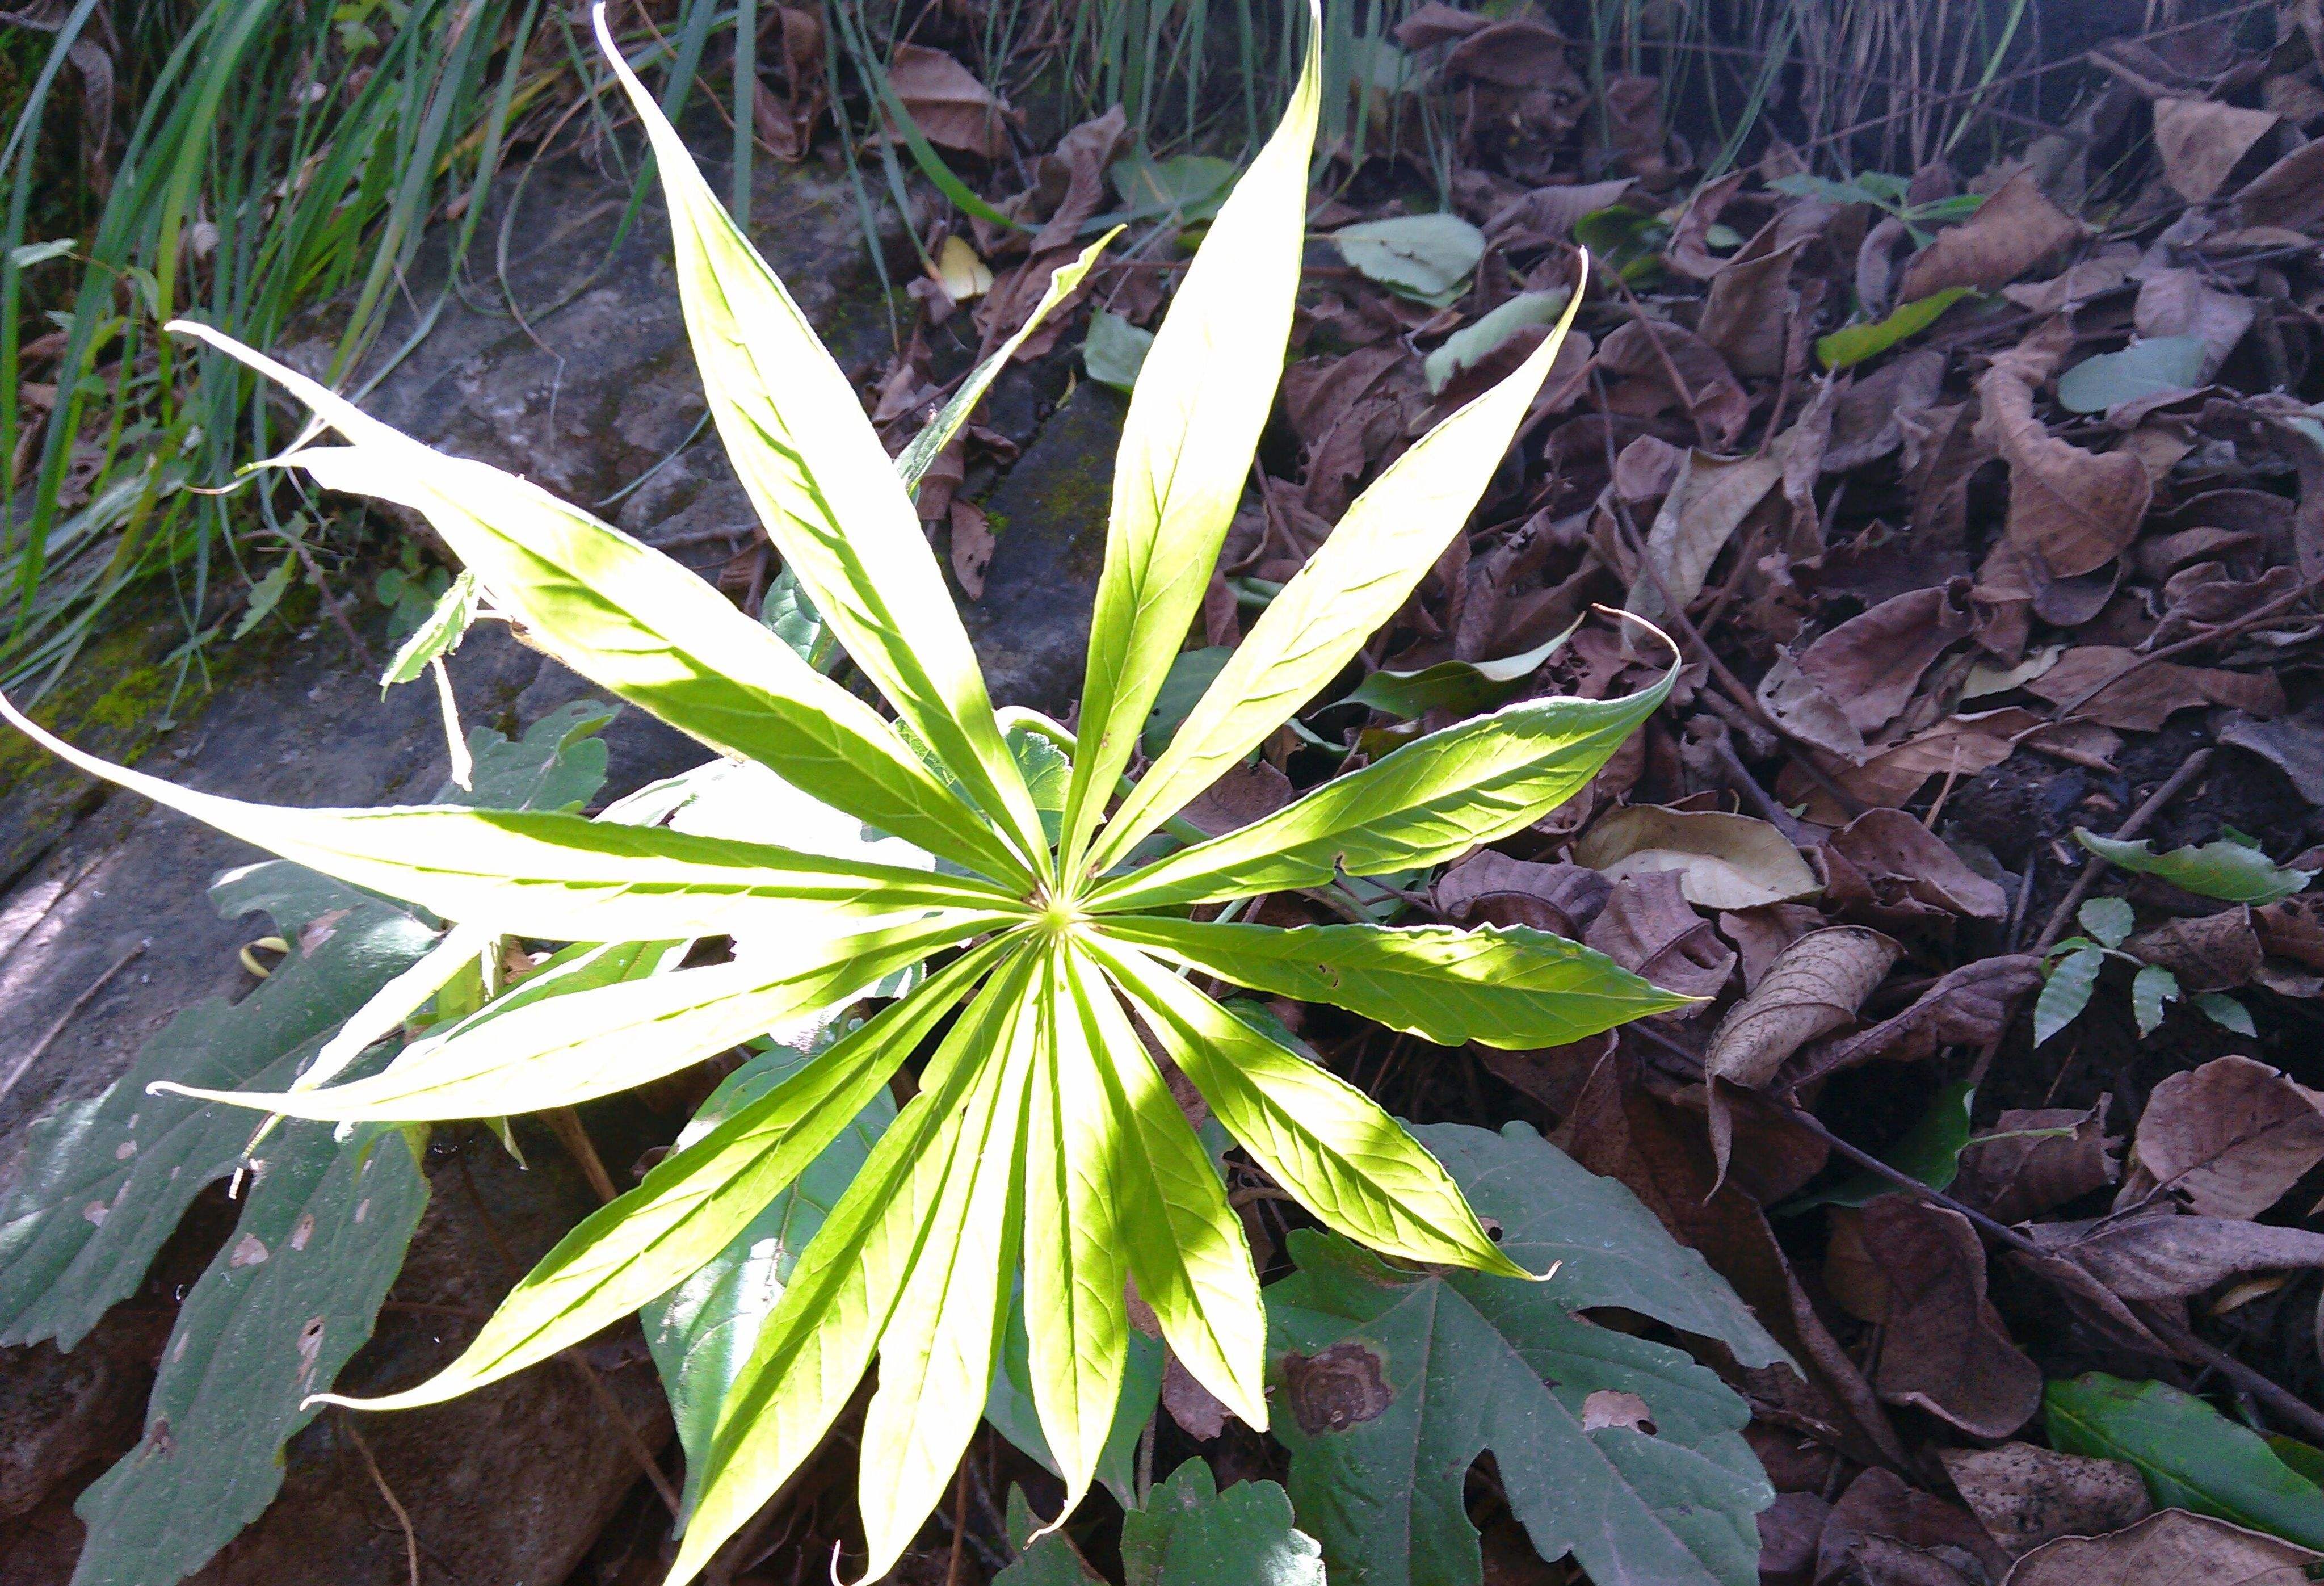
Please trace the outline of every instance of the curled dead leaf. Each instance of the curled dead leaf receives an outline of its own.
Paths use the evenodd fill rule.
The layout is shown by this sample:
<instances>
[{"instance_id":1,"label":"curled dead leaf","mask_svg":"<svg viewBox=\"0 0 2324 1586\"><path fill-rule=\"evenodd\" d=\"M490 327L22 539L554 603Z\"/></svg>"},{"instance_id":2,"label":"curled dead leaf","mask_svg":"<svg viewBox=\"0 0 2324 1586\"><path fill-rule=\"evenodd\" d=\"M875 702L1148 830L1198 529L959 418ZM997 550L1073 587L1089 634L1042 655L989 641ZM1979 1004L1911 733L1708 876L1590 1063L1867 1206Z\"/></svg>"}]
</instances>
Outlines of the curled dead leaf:
<instances>
[{"instance_id":1,"label":"curled dead leaf","mask_svg":"<svg viewBox=\"0 0 2324 1586\"><path fill-rule=\"evenodd\" d=\"M2166 1206L2157 1211L2078 1222L2034 1224L2032 1236L2049 1252L2080 1265L2113 1292L2129 1300L2152 1301L2183 1299L2228 1279L2255 1273L2324 1268L2324 1234L2237 1219L2177 1214Z\"/></svg>"},{"instance_id":2,"label":"curled dead leaf","mask_svg":"<svg viewBox=\"0 0 2324 1586\"><path fill-rule=\"evenodd\" d=\"M2034 410L2034 392L2039 374L2021 362L1999 357L1977 383L1982 409L1977 432L2008 464L2010 493L2006 531L2011 541L2056 578L2092 572L2119 556L2135 536L2151 502L2153 485L2143 461L2130 452L2095 454L2054 437Z\"/></svg>"},{"instance_id":3,"label":"curled dead leaf","mask_svg":"<svg viewBox=\"0 0 2324 1586\"><path fill-rule=\"evenodd\" d=\"M2003 887L1971 870L1943 841L1903 810L1883 807L1867 811L1829 839L1824 847L1831 904L1843 909L1857 908L1888 918L1907 919L1955 916L1990 920L2005 919L2009 907Z\"/></svg>"},{"instance_id":4,"label":"curled dead leaf","mask_svg":"<svg viewBox=\"0 0 2324 1586\"><path fill-rule=\"evenodd\" d=\"M1894 940L1874 930L1853 926L1831 927L1804 935L1784 950L1754 990L1731 1008L1714 1031L1704 1063L1706 1076L1754 1089L1760 1088L1807 1042L1852 1021L1866 998L1886 977L1901 950Z\"/></svg>"},{"instance_id":5,"label":"curled dead leaf","mask_svg":"<svg viewBox=\"0 0 2324 1586\"><path fill-rule=\"evenodd\" d=\"M1821 885L1797 849L1772 825L1756 818L1714 811L1683 811L1643 805L1618 809L1595 824L1573 846L1572 859L1617 881L1659 871L1676 871L1686 901L1706 908L1737 909L1805 898L1821 890Z\"/></svg>"},{"instance_id":6,"label":"curled dead leaf","mask_svg":"<svg viewBox=\"0 0 2324 1586\"><path fill-rule=\"evenodd\" d=\"M2179 1508L2151 1516L2126 1529L2098 1536L2059 1538L2026 1554L2009 1573L2004 1586L2192 1586L2199 1581L2236 1586L2301 1586L2312 1578L2309 1569L2324 1556L2280 1539Z\"/></svg>"}]
</instances>

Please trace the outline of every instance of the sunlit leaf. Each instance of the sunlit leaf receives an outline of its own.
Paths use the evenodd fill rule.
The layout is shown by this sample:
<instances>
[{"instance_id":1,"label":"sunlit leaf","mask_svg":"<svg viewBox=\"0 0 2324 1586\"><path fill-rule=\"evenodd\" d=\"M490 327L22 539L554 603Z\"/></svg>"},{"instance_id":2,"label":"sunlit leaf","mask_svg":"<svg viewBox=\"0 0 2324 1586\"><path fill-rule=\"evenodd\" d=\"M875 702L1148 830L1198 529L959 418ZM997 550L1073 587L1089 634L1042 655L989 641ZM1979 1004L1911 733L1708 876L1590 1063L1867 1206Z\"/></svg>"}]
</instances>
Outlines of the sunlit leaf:
<instances>
[{"instance_id":1,"label":"sunlit leaf","mask_svg":"<svg viewBox=\"0 0 2324 1586\"><path fill-rule=\"evenodd\" d=\"M2324 1549L2324 1491L2286 1465L2260 1435L2222 1415L2201 1399L2160 1382L2132 1382L2094 1372L2048 1384L2044 1396L2045 1421L2052 1444L2064 1452L2129 1462L2140 1471L2157 1507L2184 1508L2283 1537L2310 1548Z\"/></svg>"},{"instance_id":2,"label":"sunlit leaf","mask_svg":"<svg viewBox=\"0 0 2324 1586\"><path fill-rule=\"evenodd\" d=\"M1357 498L1331 536L1273 600L1110 823L1093 853L1089 867L1101 872L1240 761L1342 670L1375 631L1393 616L1464 526L1555 356L1581 297L1576 293L1559 326L1517 371L1428 432Z\"/></svg>"},{"instance_id":3,"label":"sunlit leaf","mask_svg":"<svg viewBox=\"0 0 2324 1586\"><path fill-rule=\"evenodd\" d=\"M1311 36L1304 69L1282 122L1213 222L1146 358L1127 415L1113 472L1106 554L1094 602L1084 681L1080 690L1081 746L1065 818L1060 862L1075 870L1202 600L1279 383L1300 265L1309 163L1320 94L1320 40Z\"/></svg>"},{"instance_id":4,"label":"sunlit leaf","mask_svg":"<svg viewBox=\"0 0 2324 1586\"><path fill-rule=\"evenodd\" d=\"M1265 1170L1328 1226L1376 1249L1419 1261L1450 1264L1516 1277L1530 1277L1494 1246L1449 1176L1397 1122L1363 1094L1319 1065L1294 1054L1136 950L1094 942L1091 950L1132 996L1149 1028L1230 1133Z\"/></svg>"},{"instance_id":5,"label":"sunlit leaf","mask_svg":"<svg viewBox=\"0 0 2324 1586\"><path fill-rule=\"evenodd\" d=\"M1106 918L1101 929L1111 939L1134 944L1236 985L1302 1000L1333 1003L1442 1046L1459 1047L1471 1040L1499 1048L1524 1049L1565 1045L1635 1019L1690 1005L1688 997L1663 991L1591 949L1531 927L1485 926L1471 931L1439 926L1406 928L1335 925L1278 928L1145 917Z\"/></svg>"},{"instance_id":6,"label":"sunlit leaf","mask_svg":"<svg viewBox=\"0 0 2324 1586\"><path fill-rule=\"evenodd\" d=\"M853 388L789 294L693 165L677 132L619 53L601 10L595 17L600 44L654 146L670 219L681 301L709 405L730 458L769 535L850 656L1038 871L1049 863L1028 797L999 740L982 675L909 499Z\"/></svg>"}]
</instances>

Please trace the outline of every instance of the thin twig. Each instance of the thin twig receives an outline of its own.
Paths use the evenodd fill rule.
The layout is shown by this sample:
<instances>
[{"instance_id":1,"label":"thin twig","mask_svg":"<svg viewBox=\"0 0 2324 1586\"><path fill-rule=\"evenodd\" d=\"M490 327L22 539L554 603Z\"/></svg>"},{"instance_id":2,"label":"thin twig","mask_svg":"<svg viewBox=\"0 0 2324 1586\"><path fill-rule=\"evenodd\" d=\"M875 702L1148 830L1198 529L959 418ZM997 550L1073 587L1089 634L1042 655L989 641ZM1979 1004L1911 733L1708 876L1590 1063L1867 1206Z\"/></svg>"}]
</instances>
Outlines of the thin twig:
<instances>
[{"instance_id":1,"label":"thin twig","mask_svg":"<svg viewBox=\"0 0 2324 1586\"><path fill-rule=\"evenodd\" d=\"M2237 635L2277 615L2313 592L2313 583L2302 586L2229 623L2190 636L2149 653L2136 655L2113 673L2089 687L2057 708L2052 718L2063 722L2093 698L2147 666Z\"/></svg>"},{"instance_id":2,"label":"thin twig","mask_svg":"<svg viewBox=\"0 0 2324 1586\"><path fill-rule=\"evenodd\" d=\"M1707 425L1696 405L1695 396L1658 334L1658 323L1650 318L1619 271L1593 255L1591 262L1613 282L1653 347L1674 393L1687 410L1702 449L1708 452L1715 451ZM1604 408L1603 383L1600 379L1600 404ZM1610 447L1611 434L1609 426L1606 438ZM1598 377L1593 364L1592 375Z\"/></svg>"},{"instance_id":3,"label":"thin twig","mask_svg":"<svg viewBox=\"0 0 2324 1586\"><path fill-rule=\"evenodd\" d=\"M339 1417L343 1427L402 1531L405 1542L410 1586L420 1586L420 1550L415 1530L408 1513L384 1476L378 1463L356 1426L354 1416L340 1407Z\"/></svg>"},{"instance_id":4,"label":"thin twig","mask_svg":"<svg viewBox=\"0 0 2324 1586\"><path fill-rule=\"evenodd\" d=\"M5 1098L57 1040L66 1028L121 970L140 956L150 944L149 937L135 944L79 992L73 1001L55 1019L32 1047L13 1063L5 1077L0 1077L0 1098Z\"/></svg>"},{"instance_id":5,"label":"thin twig","mask_svg":"<svg viewBox=\"0 0 2324 1586\"><path fill-rule=\"evenodd\" d=\"M367 670L377 665L373 652L356 631L332 591L312 553L302 539L286 536L292 549L299 558L310 582L314 585L325 611L337 627Z\"/></svg>"},{"instance_id":6,"label":"thin twig","mask_svg":"<svg viewBox=\"0 0 2324 1586\"><path fill-rule=\"evenodd\" d=\"M2191 755L2139 806L2112 836L2115 841L2133 840L2159 813L2206 769L2213 752L2205 748ZM2037 954L2045 953L2062 936L2074 911L2110 864L2106 859L2093 853L2078 879L2052 913L2032 949Z\"/></svg>"},{"instance_id":7,"label":"thin twig","mask_svg":"<svg viewBox=\"0 0 2324 1586\"><path fill-rule=\"evenodd\" d=\"M576 1110L568 1106L547 1109L541 1116L563 1148L573 1157L601 1202L611 1203L621 1194L602 1162Z\"/></svg>"}]
</instances>

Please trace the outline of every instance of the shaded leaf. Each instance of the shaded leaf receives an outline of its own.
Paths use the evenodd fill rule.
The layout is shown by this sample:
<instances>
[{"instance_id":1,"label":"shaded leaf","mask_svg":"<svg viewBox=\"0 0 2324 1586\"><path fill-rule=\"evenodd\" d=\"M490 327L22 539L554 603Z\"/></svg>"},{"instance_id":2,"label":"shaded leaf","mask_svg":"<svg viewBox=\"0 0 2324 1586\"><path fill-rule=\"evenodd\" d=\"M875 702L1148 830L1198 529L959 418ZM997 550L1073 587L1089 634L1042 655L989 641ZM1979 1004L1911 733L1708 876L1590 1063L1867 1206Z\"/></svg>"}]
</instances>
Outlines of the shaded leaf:
<instances>
[{"instance_id":1,"label":"shaded leaf","mask_svg":"<svg viewBox=\"0 0 2324 1586\"><path fill-rule=\"evenodd\" d=\"M2073 834L2082 846L2120 868L2138 873L2153 875L2188 891L2236 903L2271 904L2304 890L2314 879L2313 872L2278 867L2255 847L2224 838L2199 846L2187 845L2157 855L2147 840L2122 841L2102 837L2077 826Z\"/></svg>"},{"instance_id":2,"label":"shaded leaf","mask_svg":"<svg viewBox=\"0 0 2324 1586\"><path fill-rule=\"evenodd\" d=\"M2167 392L2186 391L2204 383L2208 351L2200 337L2183 336L2139 340L2121 351L2086 358L2061 375L2057 383L2058 402L2071 412L2093 413Z\"/></svg>"},{"instance_id":3,"label":"shaded leaf","mask_svg":"<svg viewBox=\"0 0 2324 1586\"><path fill-rule=\"evenodd\" d=\"M1118 315L1102 309L1092 315L1088 335L1083 348L1084 367L1091 379L1127 393L1131 392L1155 336Z\"/></svg>"},{"instance_id":4,"label":"shaded leaf","mask_svg":"<svg viewBox=\"0 0 2324 1586\"><path fill-rule=\"evenodd\" d=\"M2182 1508L2284 1537L2307 1547L2324 1547L2324 1491L2284 1464L2258 1434L2222 1415L2203 1400L2159 1382L2132 1382L2096 1372L2049 1384L2044 1400L2052 1444L2066 1452L2124 1461L2140 1471L2158 1508Z\"/></svg>"},{"instance_id":5,"label":"shaded leaf","mask_svg":"<svg viewBox=\"0 0 2324 1586\"><path fill-rule=\"evenodd\" d=\"M1324 1586L1325 1570L1317 1543L1293 1525L1293 1506L1281 1487L1271 1481L1240 1481L1219 1492L1208 1464L1190 1458L1148 1495L1145 1506L1124 1515L1120 1547L1127 1586Z\"/></svg>"},{"instance_id":6,"label":"shaded leaf","mask_svg":"<svg viewBox=\"0 0 2324 1586\"><path fill-rule=\"evenodd\" d=\"M1612 1304L1727 1342L1744 1359L1769 1362L1780 1353L1732 1296L1618 1185L1582 1171L1519 1123L1499 1135L1453 1124L1420 1132L1458 1170L1474 1203L1502 1224L1504 1249L1535 1268L1563 1262L1546 1282L1527 1285L1467 1273L1421 1275L1392 1269L1333 1237L1296 1231L1290 1248L1300 1271L1268 1289L1278 1437L1292 1450L1290 1486L1300 1517L1321 1540L1334 1586L1404 1586L1411 1581L1475 1583L1481 1578L1478 1537L1461 1507L1461 1480L1480 1452L1494 1452L1512 1509L1544 1558L1572 1555L1598 1580L1756 1582L1759 1540L1753 1516L1773 1498L1739 1433L1748 1415L1741 1400L1676 1350L1587 1323L1574 1309ZM1636 1396L1648 1406L1653 1432L1621 1424L1584 1429L1585 1401L1607 1388Z\"/></svg>"},{"instance_id":7,"label":"shaded leaf","mask_svg":"<svg viewBox=\"0 0 2324 1586\"><path fill-rule=\"evenodd\" d=\"M1900 305L1882 319L1868 324L1850 326L1819 337L1814 346L1818 358L1827 369L1836 371L1849 368L1876 356L1931 326L1956 303L1977 290L1969 285L1954 285Z\"/></svg>"},{"instance_id":8,"label":"shaded leaf","mask_svg":"<svg viewBox=\"0 0 2324 1586\"><path fill-rule=\"evenodd\" d=\"M1399 294L1435 307L1444 307L1455 300L1484 254L1484 236L1474 226L1454 215L1442 213L1396 217L1343 227L1332 235L1345 262L1370 279Z\"/></svg>"}]
</instances>

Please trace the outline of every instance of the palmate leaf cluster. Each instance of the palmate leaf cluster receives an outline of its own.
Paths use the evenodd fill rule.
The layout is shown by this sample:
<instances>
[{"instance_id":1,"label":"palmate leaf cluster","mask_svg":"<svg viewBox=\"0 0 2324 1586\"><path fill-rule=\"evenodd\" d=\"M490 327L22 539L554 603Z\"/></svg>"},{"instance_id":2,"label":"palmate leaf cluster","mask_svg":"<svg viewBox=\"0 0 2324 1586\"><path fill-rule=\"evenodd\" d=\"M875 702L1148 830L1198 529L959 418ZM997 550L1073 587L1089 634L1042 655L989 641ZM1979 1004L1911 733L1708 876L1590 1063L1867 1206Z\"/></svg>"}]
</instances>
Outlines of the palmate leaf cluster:
<instances>
[{"instance_id":1,"label":"palmate leaf cluster","mask_svg":"<svg viewBox=\"0 0 2324 1586\"><path fill-rule=\"evenodd\" d=\"M428 450L305 378L200 325L178 326L287 385L341 438L278 458L322 484L418 510L459 557L483 610L518 623L529 642L716 751L734 775L722 819L657 825L651 801L581 816L434 807L341 811L267 808L180 788L80 754L0 708L78 765L317 871L456 923L282 1091L180 1093L286 1117L374 1125L495 1116L567 1106L648 1082L922 972L909 991L719 1117L558 1245L439 1377L369 1407L433 1404L528 1367L673 1292L751 1228L930 1044L909 1101L879 1129L793 1263L744 1360L714 1362L724 1397L699 1415L687 1526L670 1579L687 1581L814 1450L876 1358L879 1379L862 1428L860 1497L872 1578L891 1567L939 1498L986 1402L998 1338L1020 1286L1032 1405L1073 1506L1090 1485L1116 1415L1134 1287L1187 1370L1240 1418L1265 1427L1266 1314L1240 1222L1147 1041L1167 1058L1243 1151L1333 1233L1396 1261L1521 1278L1434 1157L1365 1096L1209 995L1191 975L1341 1008L1444 1046L1548 1047L1682 1003L1591 951L1526 927L1267 927L1193 916L1196 907L1437 864L1522 828L1576 793L1664 697L1671 680L1616 700L1527 699L1424 737L1231 834L1154 856L1164 825L1341 674L1462 530L1554 357L1572 309L1514 374L1438 426L1385 472L1260 618L1142 775L1129 779L1139 733L1194 621L1274 398L1293 309L1318 90L1313 55L1281 125L1220 210L1139 372L1121 439L1076 734L1022 713L997 714L912 507L908 483L964 415L992 365L893 464L798 307L715 198L647 92L615 61L660 161L687 325L719 433L797 591L895 715L886 718L674 562L513 475ZM349 1060L503 936L582 946L364 1078L343 1079ZM804 800L875 841L796 845L786 812ZM689 943L731 940L724 960L677 968Z\"/></svg>"}]
</instances>

